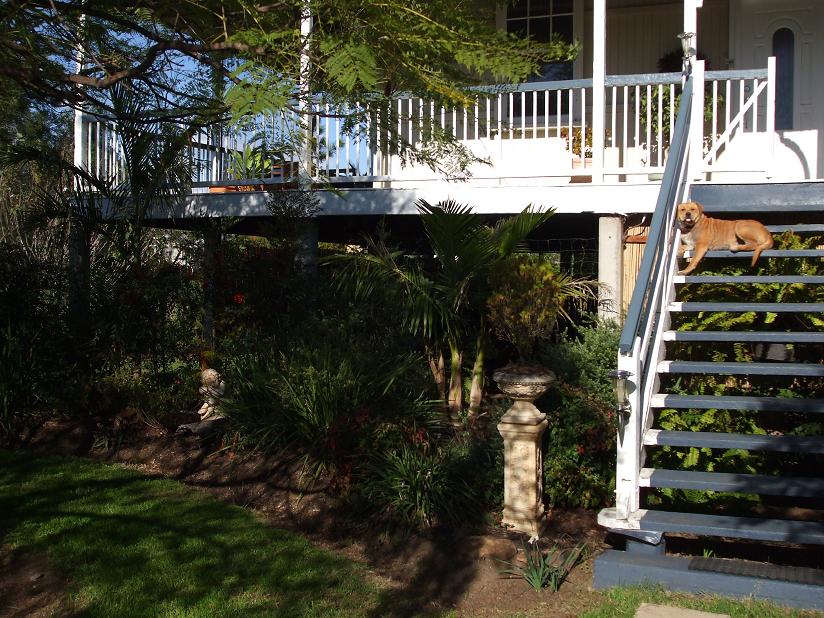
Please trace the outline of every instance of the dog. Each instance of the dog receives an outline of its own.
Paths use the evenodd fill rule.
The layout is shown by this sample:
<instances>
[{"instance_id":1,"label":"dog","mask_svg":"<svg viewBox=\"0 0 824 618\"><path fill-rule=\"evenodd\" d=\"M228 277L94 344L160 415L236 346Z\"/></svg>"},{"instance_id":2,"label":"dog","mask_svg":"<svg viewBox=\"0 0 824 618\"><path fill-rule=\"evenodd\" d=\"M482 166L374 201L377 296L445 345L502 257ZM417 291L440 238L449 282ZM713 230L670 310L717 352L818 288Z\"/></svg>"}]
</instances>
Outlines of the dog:
<instances>
[{"instance_id":1,"label":"dog","mask_svg":"<svg viewBox=\"0 0 824 618\"><path fill-rule=\"evenodd\" d=\"M773 245L773 239L771 234L762 223L754 220L725 220L712 218L704 214L704 208L696 202L692 201L677 205L677 223L681 232L681 245L678 250L678 257L682 257L686 250L694 251L690 263L678 274L688 274L696 268L708 250L728 250L734 252L746 250L753 251L751 267L755 265L763 250L770 249Z\"/></svg>"}]
</instances>

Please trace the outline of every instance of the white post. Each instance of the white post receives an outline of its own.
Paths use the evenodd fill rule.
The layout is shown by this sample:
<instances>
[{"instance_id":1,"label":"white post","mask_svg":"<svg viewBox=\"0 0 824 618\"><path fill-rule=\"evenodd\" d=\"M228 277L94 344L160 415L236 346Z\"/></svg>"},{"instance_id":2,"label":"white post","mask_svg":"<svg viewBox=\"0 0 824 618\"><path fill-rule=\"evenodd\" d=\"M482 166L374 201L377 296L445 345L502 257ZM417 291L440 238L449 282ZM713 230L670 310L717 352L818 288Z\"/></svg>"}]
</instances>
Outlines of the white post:
<instances>
[{"instance_id":1,"label":"white post","mask_svg":"<svg viewBox=\"0 0 824 618\"><path fill-rule=\"evenodd\" d=\"M78 168L83 168L83 154L85 150L83 123L83 107L81 102L74 110L74 118L73 135L74 139L73 148L73 165ZM84 53L81 42L76 51L76 73L81 74L84 64ZM85 19L82 15L80 21L81 29L85 23Z\"/></svg>"},{"instance_id":2,"label":"white post","mask_svg":"<svg viewBox=\"0 0 824 618\"><path fill-rule=\"evenodd\" d=\"M683 27L683 33L693 33L692 42L693 49L698 50L697 9L702 7L704 0L684 0Z\"/></svg>"},{"instance_id":3,"label":"white post","mask_svg":"<svg viewBox=\"0 0 824 618\"><path fill-rule=\"evenodd\" d=\"M704 106L704 76L705 62L701 60L694 60L692 69L693 87L693 95L689 141L689 159L688 166L690 179L700 179L703 172L703 152L704 118L703 114Z\"/></svg>"},{"instance_id":4,"label":"white post","mask_svg":"<svg viewBox=\"0 0 824 618\"><path fill-rule=\"evenodd\" d=\"M631 355L626 356L619 353L617 369L629 372L628 387L629 414L626 419L616 418L619 428L617 438L616 493L616 519L626 520L640 506L639 485L639 473L641 464L642 432L641 417L641 393L637 386L641 381L641 364L638 359L640 343L637 339ZM615 414L620 416L621 412L615 411Z\"/></svg>"},{"instance_id":5,"label":"white post","mask_svg":"<svg viewBox=\"0 0 824 618\"><path fill-rule=\"evenodd\" d=\"M623 308L623 217L612 215L598 217L598 280L601 285L599 292L599 304L598 311L599 317L607 319L620 319Z\"/></svg>"},{"instance_id":6,"label":"white post","mask_svg":"<svg viewBox=\"0 0 824 618\"><path fill-rule=\"evenodd\" d=\"M594 0L593 25L593 103L592 107L593 157L593 183L603 183L604 176L605 112L605 64L606 30L606 0Z\"/></svg>"},{"instance_id":7,"label":"white post","mask_svg":"<svg viewBox=\"0 0 824 618\"><path fill-rule=\"evenodd\" d=\"M312 151L313 133L311 112L312 108L311 94L309 86L310 59L308 50L313 26L313 19L308 1L305 1L301 10L300 32L301 40L301 45L299 75L299 85L298 108L301 113L300 121L307 123L301 150L300 163L304 170L298 175L301 177L306 176L306 182L312 175Z\"/></svg>"},{"instance_id":8,"label":"white post","mask_svg":"<svg viewBox=\"0 0 824 618\"><path fill-rule=\"evenodd\" d=\"M775 110L776 88L776 59L773 55L768 58L768 63L766 117L766 132L769 143L769 160L766 166L766 172L767 178L771 178L774 174L775 162L774 164L775 150L775 144L777 137L775 133Z\"/></svg>"}]
</instances>

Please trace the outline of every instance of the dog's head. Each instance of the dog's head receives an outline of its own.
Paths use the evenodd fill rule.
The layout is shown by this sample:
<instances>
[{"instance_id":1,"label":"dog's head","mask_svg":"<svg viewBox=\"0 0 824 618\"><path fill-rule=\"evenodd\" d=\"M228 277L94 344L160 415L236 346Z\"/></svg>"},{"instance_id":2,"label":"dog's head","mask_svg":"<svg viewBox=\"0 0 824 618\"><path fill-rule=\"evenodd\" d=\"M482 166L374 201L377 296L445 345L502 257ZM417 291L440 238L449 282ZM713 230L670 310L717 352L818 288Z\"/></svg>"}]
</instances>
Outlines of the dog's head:
<instances>
[{"instance_id":1,"label":"dog's head","mask_svg":"<svg viewBox=\"0 0 824 618\"><path fill-rule=\"evenodd\" d=\"M682 232L688 232L696 225L703 215L703 207L695 201L682 203L677 206L677 222Z\"/></svg>"}]
</instances>

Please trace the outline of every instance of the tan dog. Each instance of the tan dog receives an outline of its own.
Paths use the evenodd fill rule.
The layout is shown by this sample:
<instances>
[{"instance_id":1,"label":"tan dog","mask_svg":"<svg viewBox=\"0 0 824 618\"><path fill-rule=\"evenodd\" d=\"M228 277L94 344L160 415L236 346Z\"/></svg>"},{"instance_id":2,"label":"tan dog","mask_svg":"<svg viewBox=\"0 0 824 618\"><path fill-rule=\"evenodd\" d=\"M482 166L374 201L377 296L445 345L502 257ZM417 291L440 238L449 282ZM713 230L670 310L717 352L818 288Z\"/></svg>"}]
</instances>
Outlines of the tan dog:
<instances>
[{"instance_id":1,"label":"tan dog","mask_svg":"<svg viewBox=\"0 0 824 618\"><path fill-rule=\"evenodd\" d=\"M690 264L678 274L688 274L695 269L708 250L728 250L733 252L747 250L754 251L751 266L754 266L762 251L773 246L772 234L760 222L753 220L726 220L711 218L704 214L703 207L695 201L682 203L677 206L677 222L681 231L681 245L678 251L678 257L682 257L685 250L693 251Z\"/></svg>"}]
</instances>

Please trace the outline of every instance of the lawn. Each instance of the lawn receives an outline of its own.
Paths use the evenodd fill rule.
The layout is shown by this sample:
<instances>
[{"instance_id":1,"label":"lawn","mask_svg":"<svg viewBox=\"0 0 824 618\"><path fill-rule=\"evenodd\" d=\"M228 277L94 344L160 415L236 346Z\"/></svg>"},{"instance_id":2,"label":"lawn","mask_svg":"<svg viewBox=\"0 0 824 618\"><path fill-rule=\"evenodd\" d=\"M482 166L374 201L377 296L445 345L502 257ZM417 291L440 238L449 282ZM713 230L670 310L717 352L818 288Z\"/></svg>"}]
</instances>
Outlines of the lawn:
<instances>
[{"instance_id":1,"label":"lawn","mask_svg":"<svg viewBox=\"0 0 824 618\"><path fill-rule=\"evenodd\" d=\"M63 614L90 616L343 616L418 615L413 607L406 607L388 590L381 590L360 566L310 545L301 538L258 521L248 510L220 502L178 482L148 477L127 468L83 460L0 450L0 533L4 549L49 556L49 566L68 578L70 583ZM483 615L505 616L576 615L585 618L631 618L642 601L729 614L734 618L778 618L823 615L781 608L768 603L679 594L652 587L624 588L601 592L586 591L586 582L567 582L557 596L545 591L535 594L520 586L533 607L526 613L507 611L492 604ZM464 616L473 614L430 606L427 615ZM420 608L427 606L427 597L418 599ZM413 572L421 565L408 565ZM581 599L574 586L580 585Z\"/></svg>"},{"instance_id":2,"label":"lawn","mask_svg":"<svg viewBox=\"0 0 824 618\"><path fill-rule=\"evenodd\" d=\"M125 468L75 459L36 456L25 452L0 451L0 528L4 547L25 552L47 552L51 567L70 577L69 611L91 616L239 616L262 615L295 616L363 616L378 604L379 590L357 565L315 548L295 535L264 525L243 509L202 496L176 482L150 478Z\"/></svg>"}]
</instances>

